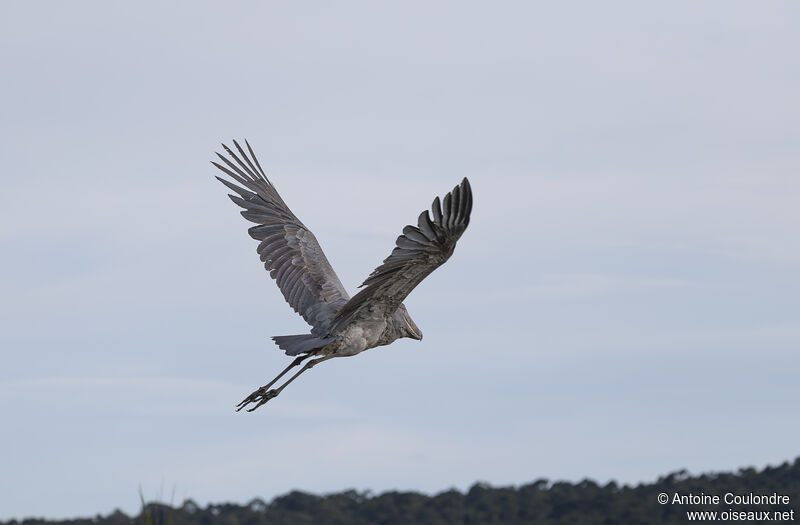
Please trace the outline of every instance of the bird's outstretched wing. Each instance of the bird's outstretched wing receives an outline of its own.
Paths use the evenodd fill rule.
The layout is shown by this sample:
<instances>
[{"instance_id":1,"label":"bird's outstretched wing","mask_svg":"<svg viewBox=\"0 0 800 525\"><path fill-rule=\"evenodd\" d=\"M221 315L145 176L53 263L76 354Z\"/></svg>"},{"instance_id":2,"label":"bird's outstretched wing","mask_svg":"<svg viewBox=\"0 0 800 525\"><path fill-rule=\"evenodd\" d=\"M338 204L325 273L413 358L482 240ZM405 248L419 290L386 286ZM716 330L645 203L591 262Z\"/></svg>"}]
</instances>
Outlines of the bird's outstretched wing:
<instances>
[{"instance_id":1,"label":"bird's outstretched wing","mask_svg":"<svg viewBox=\"0 0 800 525\"><path fill-rule=\"evenodd\" d=\"M453 252L457 241L468 226L472 205L472 192L468 181L465 177L462 182L444 197L442 204L437 196L432 205L432 219L427 209L420 214L417 227L407 225L396 241L396 246L390 256L384 260L382 265L375 269L361 286L365 288L348 301L336 315L331 326L333 331L342 328L358 317L361 311L379 309L387 313L394 312L411 291L427 276L449 259Z\"/></svg>"},{"instance_id":2,"label":"bird's outstretched wing","mask_svg":"<svg viewBox=\"0 0 800 525\"><path fill-rule=\"evenodd\" d=\"M294 215L267 178L249 144L245 141L250 156L234 141L241 158L225 145L221 145L235 163L217 152L217 155L224 165L211 161L214 165L239 184L235 184L220 177L215 177L238 195L228 194L232 201L244 209L241 213L246 219L257 224L248 230L251 237L260 241L257 250L271 276L276 282L287 302L297 312L312 326L312 334L323 336L327 334L330 321L349 296L331 266L312 232Z\"/></svg>"}]
</instances>

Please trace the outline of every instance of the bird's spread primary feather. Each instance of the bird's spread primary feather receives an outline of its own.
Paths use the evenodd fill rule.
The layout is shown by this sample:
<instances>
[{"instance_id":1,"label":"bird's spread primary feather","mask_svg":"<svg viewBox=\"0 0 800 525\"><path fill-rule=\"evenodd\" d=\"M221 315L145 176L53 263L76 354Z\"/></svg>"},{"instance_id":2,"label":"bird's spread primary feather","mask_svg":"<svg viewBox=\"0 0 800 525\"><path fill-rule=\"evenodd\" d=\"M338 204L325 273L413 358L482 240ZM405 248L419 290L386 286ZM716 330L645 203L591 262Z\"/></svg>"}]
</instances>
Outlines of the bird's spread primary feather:
<instances>
[{"instance_id":1,"label":"bird's spread primary feather","mask_svg":"<svg viewBox=\"0 0 800 525\"><path fill-rule=\"evenodd\" d=\"M232 160L218 153L221 163L211 162L235 182L216 177L235 193L228 196L244 210L241 214L256 225L249 229L250 235L260 242L256 251L287 301L311 326L311 334L272 337L288 355L298 356L289 367L268 384L254 392L238 405L239 409L254 403L253 410L279 393L300 374L317 363L334 357L354 355L366 349L388 344L401 337L422 338L421 333L408 314L402 301L425 277L449 259L458 240L468 226L472 205L472 191L466 178L440 201L437 196L430 212L422 211L415 226L405 226L393 251L361 286L365 288L351 299L331 266L312 232L294 215L267 178L250 145L246 141L247 152L234 140L239 155L223 144L224 149ZM311 356L323 356L306 363L304 367L277 389L268 389L292 368Z\"/></svg>"}]
</instances>

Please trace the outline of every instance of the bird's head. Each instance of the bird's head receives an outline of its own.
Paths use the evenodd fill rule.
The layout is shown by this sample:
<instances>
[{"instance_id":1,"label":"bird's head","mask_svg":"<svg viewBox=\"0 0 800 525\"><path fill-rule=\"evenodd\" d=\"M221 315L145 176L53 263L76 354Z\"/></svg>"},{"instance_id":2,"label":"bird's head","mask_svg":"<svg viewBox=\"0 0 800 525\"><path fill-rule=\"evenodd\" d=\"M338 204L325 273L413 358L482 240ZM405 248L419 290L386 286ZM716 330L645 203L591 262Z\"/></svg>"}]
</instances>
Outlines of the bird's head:
<instances>
[{"instance_id":1,"label":"bird's head","mask_svg":"<svg viewBox=\"0 0 800 525\"><path fill-rule=\"evenodd\" d=\"M408 337L417 340L422 340L423 335L421 331L410 317L405 306L402 303L394 315L396 327L401 337Z\"/></svg>"}]
</instances>

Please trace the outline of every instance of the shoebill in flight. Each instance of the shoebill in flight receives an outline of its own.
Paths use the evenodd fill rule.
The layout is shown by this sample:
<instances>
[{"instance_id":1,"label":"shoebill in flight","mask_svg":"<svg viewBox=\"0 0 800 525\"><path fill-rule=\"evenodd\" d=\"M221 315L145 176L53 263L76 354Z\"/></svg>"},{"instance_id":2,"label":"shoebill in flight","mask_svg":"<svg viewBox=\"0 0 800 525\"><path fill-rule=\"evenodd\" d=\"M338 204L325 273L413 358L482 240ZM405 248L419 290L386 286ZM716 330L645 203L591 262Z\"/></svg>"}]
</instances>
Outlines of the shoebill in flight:
<instances>
[{"instance_id":1,"label":"shoebill in flight","mask_svg":"<svg viewBox=\"0 0 800 525\"><path fill-rule=\"evenodd\" d=\"M361 291L351 298L329 263L314 235L292 212L267 177L247 141L247 152L234 140L238 154L222 144L230 159L217 153L222 163L211 162L231 179L217 178L235 193L228 196L244 210L241 214L256 225L248 229L250 236L259 241L257 252L288 303L311 327L310 334L274 336L273 340L287 355L296 357L289 366L270 382L252 393L237 405L237 411L247 407L251 412L276 396L303 372L324 361L337 357L352 356L371 348L389 344L403 336L421 341L423 334L411 318L402 302L419 283L452 255L457 241L468 226L472 204L471 188L466 178L441 200L434 198L430 215L427 210L420 214L416 226L406 225L391 254L364 281ZM271 388L290 370L312 357L303 367L277 388Z\"/></svg>"}]
</instances>

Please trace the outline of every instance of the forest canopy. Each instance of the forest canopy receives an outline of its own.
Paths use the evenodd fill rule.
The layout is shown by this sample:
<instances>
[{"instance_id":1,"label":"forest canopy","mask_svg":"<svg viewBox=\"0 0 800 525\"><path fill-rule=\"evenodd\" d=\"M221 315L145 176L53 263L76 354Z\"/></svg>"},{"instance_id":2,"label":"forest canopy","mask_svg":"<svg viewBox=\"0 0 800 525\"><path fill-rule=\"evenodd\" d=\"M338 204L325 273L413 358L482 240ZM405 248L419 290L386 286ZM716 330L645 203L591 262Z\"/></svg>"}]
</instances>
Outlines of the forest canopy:
<instances>
[{"instance_id":1,"label":"forest canopy","mask_svg":"<svg viewBox=\"0 0 800 525\"><path fill-rule=\"evenodd\" d=\"M146 503L138 516L128 516L120 511L92 518L55 521L29 519L0 522L0 525L197 525L293 525L316 524L367 525L528 524L676 524L689 522L687 512L734 512L757 518L780 512L788 519L800 521L800 457L793 462L760 470L747 468L731 473L712 473L693 476L684 471L674 472L652 483L629 486L612 482L602 485L588 479L575 483L542 479L516 487L492 487L484 483L476 483L466 493L450 490L431 496L410 492L387 492L376 495L351 490L322 496L296 491L277 497L269 502L257 498L244 505L228 503L200 506L190 499L175 507L159 503ZM663 493L667 495L667 504L658 501ZM751 504L755 501L767 502L763 504Z\"/></svg>"}]
</instances>

